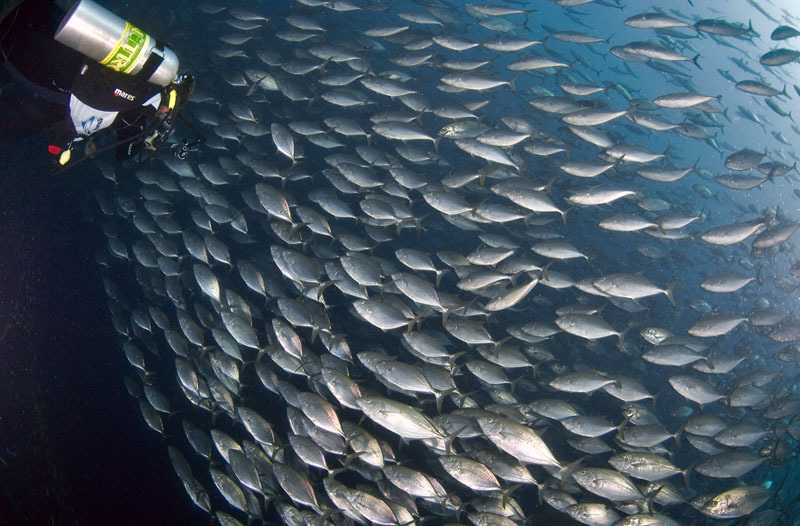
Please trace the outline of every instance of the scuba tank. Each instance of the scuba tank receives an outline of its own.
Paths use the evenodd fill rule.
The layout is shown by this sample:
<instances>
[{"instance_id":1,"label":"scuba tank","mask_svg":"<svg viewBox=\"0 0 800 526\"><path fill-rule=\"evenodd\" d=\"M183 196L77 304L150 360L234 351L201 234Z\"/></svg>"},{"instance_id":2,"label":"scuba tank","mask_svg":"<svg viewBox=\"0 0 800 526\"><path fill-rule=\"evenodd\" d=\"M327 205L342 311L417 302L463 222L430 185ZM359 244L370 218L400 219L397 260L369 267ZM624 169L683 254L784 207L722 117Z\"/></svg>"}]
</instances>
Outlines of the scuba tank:
<instances>
[{"instance_id":1,"label":"scuba tank","mask_svg":"<svg viewBox=\"0 0 800 526\"><path fill-rule=\"evenodd\" d=\"M129 75L140 75L153 84L165 87L175 81L179 67L179 59L173 51L137 27L91 0L79 0L68 11L55 33L55 40L73 49L115 71Z\"/></svg>"}]
</instances>

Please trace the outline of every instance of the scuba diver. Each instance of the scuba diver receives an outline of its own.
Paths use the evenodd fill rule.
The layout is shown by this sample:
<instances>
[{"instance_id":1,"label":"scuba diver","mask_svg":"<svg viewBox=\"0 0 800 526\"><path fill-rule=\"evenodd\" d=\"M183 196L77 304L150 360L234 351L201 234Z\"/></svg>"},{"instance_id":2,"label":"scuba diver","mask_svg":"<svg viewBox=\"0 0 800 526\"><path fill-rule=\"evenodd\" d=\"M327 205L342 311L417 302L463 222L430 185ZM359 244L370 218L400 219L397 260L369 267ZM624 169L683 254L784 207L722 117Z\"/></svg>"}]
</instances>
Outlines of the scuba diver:
<instances>
[{"instance_id":1,"label":"scuba diver","mask_svg":"<svg viewBox=\"0 0 800 526\"><path fill-rule=\"evenodd\" d=\"M90 157L99 151L93 137L102 130L114 130L117 140L100 151L116 147L118 160L153 152L168 139L175 125L180 108L190 96L193 85L192 75L179 75L179 59L169 47L91 0L0 0L0 58L13 81L32 96L33 101L6 101L1 105L0 129L5 137L26 133L44 132L48 142L47 151L58 167L74 166L77 150ZM181 152L185 156L191 145L185 140Z\"/></svg>"}]
</instances>

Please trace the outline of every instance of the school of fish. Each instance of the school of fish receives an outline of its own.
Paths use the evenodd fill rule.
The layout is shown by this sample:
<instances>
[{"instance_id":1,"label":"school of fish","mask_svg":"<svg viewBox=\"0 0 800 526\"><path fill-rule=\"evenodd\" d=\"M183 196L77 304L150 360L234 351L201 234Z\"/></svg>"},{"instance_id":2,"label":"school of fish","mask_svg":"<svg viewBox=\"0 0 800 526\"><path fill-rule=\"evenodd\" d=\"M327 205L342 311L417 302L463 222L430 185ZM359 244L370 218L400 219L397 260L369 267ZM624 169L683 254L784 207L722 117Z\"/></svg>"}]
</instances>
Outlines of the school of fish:
<instances>
[{"instance_id":1,"label":"school of fish","mask_svg":"<svg viewBox=\"0 0 800 526\"><path fill-rule=\"evenodd\" d=\"M462 524L502 526L542 523L634 526L795 524L800 490L796 455L800 433L800 327L795 298L800 276L792 239L800 224L790 213L798 159L782 126L800 135L789 110L800 95L791 78L800 13L779 9L767 0L743 0L766 35L711 0L661 1L646 9L622 0L457 1L453 0L301 0L258 3L208 1L186 5L185 26L172 43L199 78L184 117L206 140L184 161L165 151L143 165L122 166L96 161L104 179L94 193L107 244L97 257L127 367L125 384L148 426L164 436L172 466L194 505L222 525ZM782 206L758 204L767 191L780 193ZM727 60L732 70L712 67L713 61Z\"/></svg>"}]
</instances>

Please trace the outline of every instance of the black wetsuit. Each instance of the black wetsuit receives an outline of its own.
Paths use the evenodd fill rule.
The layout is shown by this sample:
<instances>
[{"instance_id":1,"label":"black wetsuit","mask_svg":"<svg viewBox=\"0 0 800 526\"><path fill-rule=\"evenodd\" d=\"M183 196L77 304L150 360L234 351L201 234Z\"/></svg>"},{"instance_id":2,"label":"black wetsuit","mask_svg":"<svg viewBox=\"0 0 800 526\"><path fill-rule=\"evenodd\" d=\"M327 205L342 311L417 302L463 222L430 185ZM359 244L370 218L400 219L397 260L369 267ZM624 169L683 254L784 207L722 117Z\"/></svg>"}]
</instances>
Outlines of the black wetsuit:
<instances>
[{"instance_id":1,"label":"black wetsuit","mask_svg":"<svg viewBox=\"0 0 800 526\"><path fill-rule=\"evenodd\" d=\"M93 132L76 121L75 105L79 103L83 111L95 109L113 122L113 126L124 135L138 132L137 128L128 125L142 122L156 113L156 107L143 105L161 92L160 88L139 77L121 74L100 65L55 40L54 34L65 12L57 6L55 0L24 0L19 6L9 12L0 22L0 55L9 74L31 97L29 101L21 101L14 97L3 97L0 101L0 136L12 140L20 134L45 131L51 147L63 147L79 135L87 136Z\"/></svg>"}]
</instances>

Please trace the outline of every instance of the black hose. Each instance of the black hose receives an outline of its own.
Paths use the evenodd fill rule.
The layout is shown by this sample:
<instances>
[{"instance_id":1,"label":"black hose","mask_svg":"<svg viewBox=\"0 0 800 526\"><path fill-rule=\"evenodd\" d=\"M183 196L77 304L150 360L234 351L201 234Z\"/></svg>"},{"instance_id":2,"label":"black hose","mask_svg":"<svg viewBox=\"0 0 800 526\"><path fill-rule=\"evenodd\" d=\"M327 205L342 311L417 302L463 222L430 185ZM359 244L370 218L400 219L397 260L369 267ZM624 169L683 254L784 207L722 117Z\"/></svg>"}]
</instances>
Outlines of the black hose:
<instances>
[{"instance_id":1,"label":"black hose","mask_svg":"<svg viewBox=\"0 0 800 526\"><path fill-rule=\"evenodd\" d=\"M52 173L52 175L56 175L61 174L79 165L85 161L98 155L110 150L136 141L145 138L158 128L158 124L155 124L128 138L120 140L96 150L91 156L85 155L79 160L72 162L65 166L57 167Z\"/></svg>"}]
</instances>

